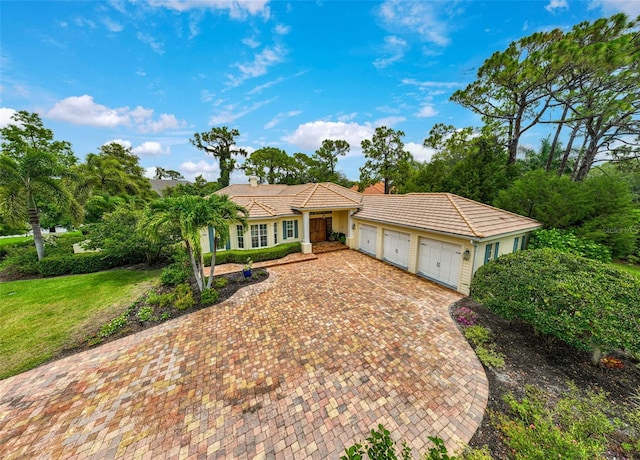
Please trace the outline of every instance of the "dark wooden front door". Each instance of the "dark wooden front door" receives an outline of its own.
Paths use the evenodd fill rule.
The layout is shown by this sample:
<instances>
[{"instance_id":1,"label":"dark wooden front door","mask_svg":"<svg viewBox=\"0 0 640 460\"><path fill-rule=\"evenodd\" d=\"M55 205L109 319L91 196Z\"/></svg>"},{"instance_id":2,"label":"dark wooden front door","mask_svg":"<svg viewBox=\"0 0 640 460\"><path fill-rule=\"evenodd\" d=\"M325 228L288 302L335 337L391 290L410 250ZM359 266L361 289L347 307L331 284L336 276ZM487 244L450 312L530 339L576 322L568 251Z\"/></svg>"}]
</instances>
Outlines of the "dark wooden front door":
<instances>
[{"instance_id":1,"label":"dark wooden front door","mask_svg":"<svg viewBox=\"0 0 640 460\"><path fill-rule=\"evenodd\" d=\"M310 219L310 242L313 243L327 240L326 239L326 222L325 218L318 218L314 219Z\"/></svg>"}]
</instances>

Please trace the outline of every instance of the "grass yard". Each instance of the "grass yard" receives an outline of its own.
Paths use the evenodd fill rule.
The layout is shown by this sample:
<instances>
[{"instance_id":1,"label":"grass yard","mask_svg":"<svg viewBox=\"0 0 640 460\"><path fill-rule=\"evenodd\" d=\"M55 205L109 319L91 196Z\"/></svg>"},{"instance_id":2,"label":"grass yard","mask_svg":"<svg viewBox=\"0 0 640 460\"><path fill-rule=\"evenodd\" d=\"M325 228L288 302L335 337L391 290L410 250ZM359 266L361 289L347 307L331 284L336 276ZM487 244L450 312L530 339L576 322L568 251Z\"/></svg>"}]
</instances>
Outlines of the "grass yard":
<instances>
[{"instance_id":1,"label":"grass yard","mask_svg":"<svg viewBox=\"0 0 640 460\"><path fill-rule=\"evenodd\" d=\"M636 265L626 264L616 263L615 266L626 271L636 275L640 277L640 265Z\"/></svg>"},{"instance_id":2,"label":"grass yard","mask_svg":"<svg viewBox=\"0 0 640 460\"><path fill-rule=\"evenodd\" d=\"M114 270L88 274L42 279L7 282L0 283L0 379L31 369L55 356L64 349L78 343L122 311L158 281L159 270L138 271L130 270Z\"/></svg>"}]
</instances>

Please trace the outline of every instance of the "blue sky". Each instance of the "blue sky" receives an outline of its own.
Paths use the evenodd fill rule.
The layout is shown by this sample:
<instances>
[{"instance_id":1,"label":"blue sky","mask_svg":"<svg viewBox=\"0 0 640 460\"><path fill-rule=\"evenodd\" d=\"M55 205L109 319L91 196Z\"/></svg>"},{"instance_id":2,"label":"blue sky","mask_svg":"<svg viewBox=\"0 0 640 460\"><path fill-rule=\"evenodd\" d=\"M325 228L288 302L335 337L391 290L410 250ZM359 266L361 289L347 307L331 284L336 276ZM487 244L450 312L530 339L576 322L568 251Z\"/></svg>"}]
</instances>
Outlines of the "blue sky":
<instances>
[{"instance_id":1,"label":"blue sky","mask_svg":"<svg viewBox=\"0 0 640 460\"><path fill-rule=\"evenodd\" d=\"M241 131L236 143L250 152L266 145L311 155L325 138L346 139L352 151L338 162L338 168L355 180L364 161L359 141L370 137L377 126L385 125L405 132L404 145L421 161L432 155L421 144L434 123L446 123L461 127L481 124L477 116L448 100L451 94L474 80L477 68L494 52L505 49L510 42L537 31L558 27L567 29L579 22L622 12L634 17L640 13L639 0L441 1L249 1L205 0L22 1L2 0L0 4L0 125L6 124L14 110L36 111L58 139L70 141L79 159L114 139L131 146L150 175L156 166L177 170L190 180L200 173L210 180L219 178L217 162L187 142L194 133L225 125ZM523 143L537 146L544 132L532 130L523 139ZM245 183L244 173L236 170L231 181Z\"/></svg>"}]
</instances>

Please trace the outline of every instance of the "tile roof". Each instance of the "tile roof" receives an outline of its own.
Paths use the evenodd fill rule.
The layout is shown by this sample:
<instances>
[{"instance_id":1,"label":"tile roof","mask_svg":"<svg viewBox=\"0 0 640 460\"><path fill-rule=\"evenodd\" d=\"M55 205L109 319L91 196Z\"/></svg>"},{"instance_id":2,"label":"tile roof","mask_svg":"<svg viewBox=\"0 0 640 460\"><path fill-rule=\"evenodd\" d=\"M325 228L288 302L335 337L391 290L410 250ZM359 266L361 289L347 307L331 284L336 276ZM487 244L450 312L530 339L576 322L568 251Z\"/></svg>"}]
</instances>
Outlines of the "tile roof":
<instances>
[{"instance_id":1,"label":"tile roof","mask_svg":"<svg viewBox=\"0 0 640 460\"><path fill-rule=\"evenodd\" d=\"M541 223L531 219L449 193L412 193L404 195L387 195L381 196L371 195L363 197L363 207L353 216L361 219L394 224L449 234L459 235L475 239L480 239L518 231L526 231L541 227Z\"/></svg>"},{"instance_id":2,"label":"tile roof","mask_svg":"<svg viewBox=\"0 0 640 460\"><path fill-rule=\"evenodd\" d=\"M332 183L317 183L315 184L307 184L306 188L296 194L291 204L292 208L301 210L306 209L350 208L360 208L362 200L361 194Z\"/></svg>"},{"instance_id":3,"label":"tile roof","mask_svg":"<svg viewBox=\"0 0 640 460\"><path fill-rule=\"evenodd\" d=\"M383 195L384 193L384 182L381 181L371 185L365 188L361 193L365 195ZM349 189L356 191L358 191L358 185L354 185Z\"/></svg>"},{"instance_id":4,"label":"tile roof","mask_svg":"<svg viewBox=\"0 0 640 460\"><path fill-rule=\"evenodd\" d=\"M249 218L257 219L296 215L305 210L340 209L359 209L353 216L362 219L478 239L519 231L526 231L541 227L540 222L449 193L414 193L403 195L365 195L332 183L313 183L289 186L285 185L263 185L237 184L226 187L215 193L226 194L235 202L249 210Z\"/></svg>"}]
</instances>

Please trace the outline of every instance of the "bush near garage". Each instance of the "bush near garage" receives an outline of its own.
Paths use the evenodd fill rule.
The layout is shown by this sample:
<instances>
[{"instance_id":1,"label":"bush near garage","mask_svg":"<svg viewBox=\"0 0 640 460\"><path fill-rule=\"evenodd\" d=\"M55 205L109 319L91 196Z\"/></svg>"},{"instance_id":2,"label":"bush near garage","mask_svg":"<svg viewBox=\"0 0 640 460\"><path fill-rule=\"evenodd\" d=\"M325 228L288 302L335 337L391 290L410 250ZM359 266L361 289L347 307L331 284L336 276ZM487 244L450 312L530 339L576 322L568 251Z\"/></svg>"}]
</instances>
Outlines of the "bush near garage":
<instances>
[{"instance_id":1,"label":"bush near garage","mask_svg":"<svg viewBox=\"0 0 640 460\"><path fill-rule=\"evenodd\" d=\"M550 249L535 249L506 255L479 268L471 282L471 297L499 315L507 319L519 319L531 325L535 331L557 337L569 345L592 352L592 362L597 363L603 351L619 349L635 353L640 353L640 279L611 265Z\"/></svg>"}]
</instances>

